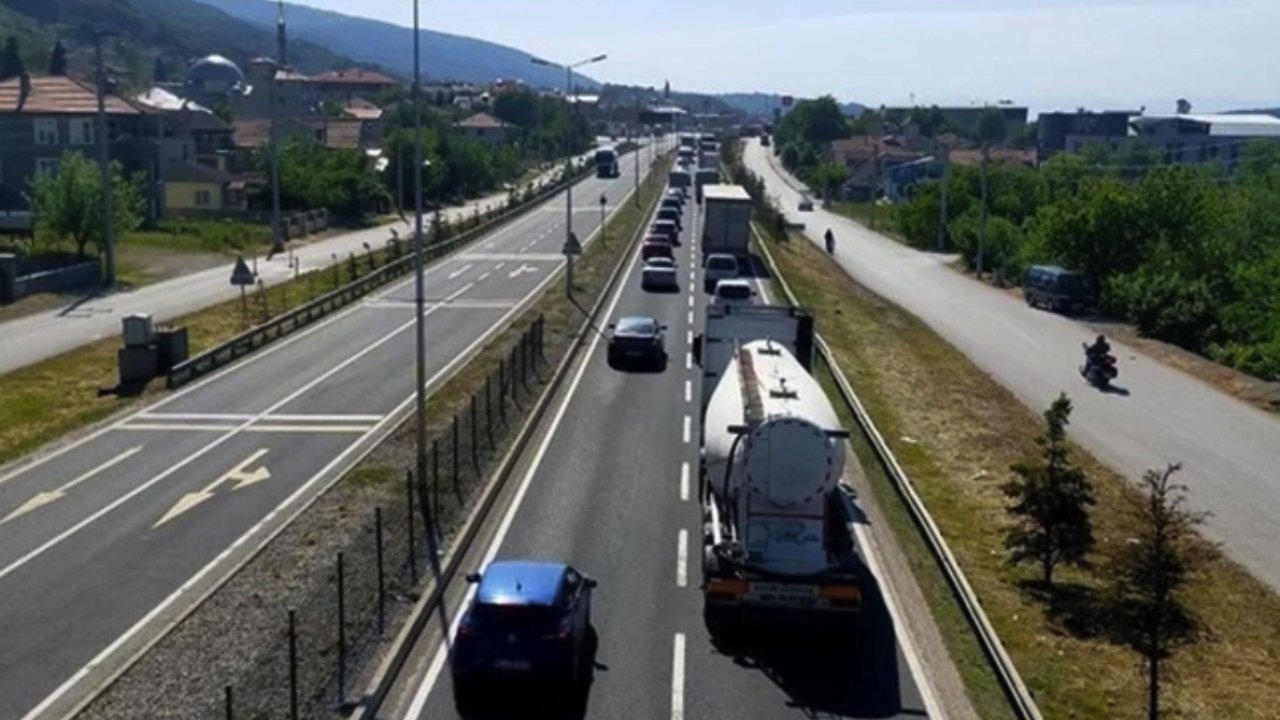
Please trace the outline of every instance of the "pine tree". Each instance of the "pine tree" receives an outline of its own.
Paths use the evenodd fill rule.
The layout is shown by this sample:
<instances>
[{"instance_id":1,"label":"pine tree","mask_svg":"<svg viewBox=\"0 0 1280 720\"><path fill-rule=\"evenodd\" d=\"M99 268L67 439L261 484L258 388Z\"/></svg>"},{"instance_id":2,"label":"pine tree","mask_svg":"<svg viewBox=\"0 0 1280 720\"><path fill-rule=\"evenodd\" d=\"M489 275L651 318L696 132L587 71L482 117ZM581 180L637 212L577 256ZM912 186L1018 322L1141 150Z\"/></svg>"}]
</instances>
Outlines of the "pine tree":
<instances>
[{"instance_id":1,"label":"pine tree","mask_svg":"<svg viewBox=\"0 0 1280 720\"><path fill-rule=\"evenodd\" d=\"M61 76L66 74L67 66L67 56L66 49L59 38L52 49L48 70L48 75Z\"/></svg>"},{"instance_id":2,"label":"pine tree","mask_svg":"<svg viewBox=\"0 0 1280 720\"><path fill-rule=\"evenodd\" d=\"M1187 488L1171 480L1181 467L1175 464L1162 469L1145 472L1142 482L1143 496L1131 501L1127 510L1135 535L1114 547L1107 567L1109 602L1118 633L1129 646L1145 658L1148 677L1147 719L1156 720L1160 717L1161 675L1162 663L1179 647L1196 639L1201 624L1185 604L1183 592L1199 565L1207 546L1195 540L1195 528L1203 522L1205 515L1186 509Z\"/></svg>"},{"instance_id":3,"label":"pine tree","mask_svg":"<svg viewBox=\"0 0 1280 720\"><path fill-rule=\"evenodd\" d=\"M1005 545L1011 552L1010 563L1034 562L1040 564L1044 585L1052 585L1054 569L1061 563L1083 565L1094 543L1088 506L1095 504L1091 485L1083 470L1072 463L1067 452L1065 429L1069 422L1071 404L1065 393L1059 396L1044 413L1046 432L1036 439L1042 453L1011 467L1018 478L1004 485L1003 490L1014 503L1008 510L1019 519L1006 533Z\"/></svg>"},{"instance_id":4,"label":"pine tree","mask_svg":"<svg viewBox=\"0 0 1280 720\"><path fill-rule=\"evenodd\" d=\"M0 52L0 80L7 80L20 75L26 71L20 56L16 37L9 36L2 52Z\"/></svg>"}]
</instances>

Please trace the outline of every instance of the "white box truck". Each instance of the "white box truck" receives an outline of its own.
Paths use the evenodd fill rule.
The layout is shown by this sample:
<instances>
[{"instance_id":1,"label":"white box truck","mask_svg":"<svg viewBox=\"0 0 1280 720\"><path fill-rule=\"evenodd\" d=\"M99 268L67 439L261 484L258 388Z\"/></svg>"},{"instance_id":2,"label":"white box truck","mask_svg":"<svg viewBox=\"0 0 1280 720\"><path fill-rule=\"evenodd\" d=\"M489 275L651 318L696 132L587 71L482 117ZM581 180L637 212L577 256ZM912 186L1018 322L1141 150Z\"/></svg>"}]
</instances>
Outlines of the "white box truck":
<instances>
[{"instance_id":1,"label":"white box truck","mask_svg":"<svg viewBox=\"0 0 1280 720\"><path fill-rule=\"evenodd\" d=\"M748 251L750 235L751 208L751 198L740 185L710 184L702 187L704 205L702 239L702 249L704 253L727 253L744 256Z\"/></svg>"}]
</instances>

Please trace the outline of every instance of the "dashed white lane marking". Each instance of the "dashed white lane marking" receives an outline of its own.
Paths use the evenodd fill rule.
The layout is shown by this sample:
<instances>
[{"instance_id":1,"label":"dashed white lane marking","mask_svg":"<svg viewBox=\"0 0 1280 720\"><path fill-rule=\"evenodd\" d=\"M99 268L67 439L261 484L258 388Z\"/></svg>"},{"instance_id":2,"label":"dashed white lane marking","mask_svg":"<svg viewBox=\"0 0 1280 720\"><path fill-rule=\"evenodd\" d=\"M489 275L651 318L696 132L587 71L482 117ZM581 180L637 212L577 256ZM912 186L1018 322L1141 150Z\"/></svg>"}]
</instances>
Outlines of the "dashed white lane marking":
<instances>
[{"instance_id":1,"label":"dashed white lane marking","mask_svg":"<svg viewBox=\"0 0 1280 720\"><path fill-rule=\"evenodd\" d=\"M500 270L501 270L504 265L506 264L505 261L504 262L500 262L495 265L494 269L495 271Z\"/></svg>"},{"instance_id":2,"label":"dashed white lane marking","mask_svg":"<svg viewBox=\"0 0 1280 720\"><path fill-rule=\"evenodd\" d=\"M688 462L684 462L681 467L680 496L682 502L687 502L689 497L690 466Z\"/></svg>"},{"instance_id":3,"label":"dashed white lane marking","mask_svg":"<svg viewBox=\"0 0 1280 720\"><path fill-rule=\"evenodd\" d=\"M692 398L692 384L691 380L686 380L684 387L684 400L686 403L691 402Z\"/></svg>"},{"instance_id":4,"label":"dashed white lane marking","mask_svg":"<svg viewBox=\"0 0 1280 720\"><path fill-rule=\"evenodd\" d=\"M684 443L689 444L691 437L691 418L689 415L685 415L683 419L683 430L682 434Z\"/></svg>"},{"instance_id":5,"label":"dashed white lane marking","mask_svg":"<svg viewBox=\"0 0 1280 720\"><path fill-rule=\"evenodd\" d=\"M486 271L477 277L477 282L482 282L486 280L490 276L492 271Z\"/></svg>"},{"instance_id":6,"label":"dashed white lane marking","mask_svg":"<svg viewBox=\"0 0 1280 720\"><path fill-rule=\"evenodd\" d=\"M51 491L38 493L25 503L14 510L0 521L1 525L51 502L61 499L70 490L106 470L122 462L142 450L144 446L137 446L129 449L78 476Z\"/></svg>"},{"instance_id":7,"label":"dashed white lane marking","mask_svg":"<svg viewBox=\"0 0 1280 720\"><path fill-rule=\"evenodd\" d=\"M691 351L686 353L686 361L685 365L687 370L691 370L693 365L693 360L692 353Z\"/></svg>"},{"instance_id":8,"label":"dashed white lane marking","mask_svg":"<svg viewBox=\"0 0 1280 720\"><path fill-rule=\"evenodd\" d=\"M676 633L674 637L671 697L672 702L671 713L671 720L684 720L684 687L685 665L685 637L683 633Z\"/></svg>"},{"instance_id":9,"label":"dashed white lane marking","mask_svg":"<svg viewBox=\"0 0 1280 720\"><path fill-rule=\"evenodd\" d=\"M676 571L677 579L677 586L684 589L687 585L688 532L687 529L681 529L678 534Z\"/></svg>"},{"instance_id":10,"label":"dashed white lane marking","mask_svg":"<svg viewBox=\"0 0 1280 720\"><path fill-rule=\"evenodd\" d=\"M246 434L259 433L311 433L322 434L365 433L373 428L373 423L362 425L350 425L302 424L290 425L254 424L242 429L241 432ZM226 432L235 430L241 426L234 424L194 424L172 423L126 423L118 429L124 431L167 432Z\"/></svg>"},{"instance_id":11,"label":"dashed white lane marking","mask_svg":"<svg viewBox=\"0 0 1280 720\"><path fill-rule=\"evenodd\" d=\"M688 329L687 334L687 339L686 341L688 345L693 345L693 331Z\"/></svg>"},{"instance_id":12,"label":"dashed white lane marking","mask_svg":"<svg viewBox=\"0 0 1280 720\"><path fill-rule=\"evenodd\" d=\"M474 265L468 264L451 273L447 276L450 280L454 279L464 274L471 269Z\"/></svg>"},{"instance_id":13,"label":"dashed white lane marking","mask_svg":"<svg viewBox=\"0 0 1280 720\"><path fill-rule=\"evenodd\" d=\"M695 322L694 313L692 310L690 310L687 317L687 321L691 326Z\"/></svg>"},{"instance_id":14,"label":"dashed white lane marking","mask_svg":"<svg viewBox=\"0 0 1280 720\"><path fill-rule=\"evenodd\" d=\"M284 422L376 422L383 420L384 415L349 415L345 414L335 415L309 414L272 414L259 419L256 415L242 414L161 413L145 412L138 415L137 419L179 421L235 421L239 422L257 419L263 422L277 421Z\"/></svg>"},{"instance_id":15,"label":"dashed white lane marking","mask_svg":"<svg viewBox=\"0 0 1280 720\"><path fill-rule=\"evenodd\" d=\"M693 295L690 295L688 299L688 304L690 308L694 308L695 299Z\"/></svg>"}]
</instances>

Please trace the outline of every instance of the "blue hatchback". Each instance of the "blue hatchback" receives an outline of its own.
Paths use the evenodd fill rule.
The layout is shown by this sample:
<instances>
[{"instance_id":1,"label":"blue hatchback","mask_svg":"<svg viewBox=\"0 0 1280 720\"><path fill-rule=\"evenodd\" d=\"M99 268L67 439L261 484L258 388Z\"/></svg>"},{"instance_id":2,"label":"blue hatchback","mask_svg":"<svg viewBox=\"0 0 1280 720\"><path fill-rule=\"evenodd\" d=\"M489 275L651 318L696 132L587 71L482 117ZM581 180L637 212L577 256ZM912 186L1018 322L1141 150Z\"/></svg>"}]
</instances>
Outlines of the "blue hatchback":
<instances>
[{"instance_id":1,"label":"blue hatchback","mask_svg":"<svg viewBox=\"0 0 1280 720\"><path fill-rule=\"evenodd\" d=\"M486 680L519 679L553 680L575 683L585 678L590 668L590 598L596 582L566 564L545 562L502 561L491 563L483 573L468 575L467 581L479 584L474 602L461 619L453 647L451 663L457 702L465 705L481 689L476 686Z\"/></svg>"}]
</instances>

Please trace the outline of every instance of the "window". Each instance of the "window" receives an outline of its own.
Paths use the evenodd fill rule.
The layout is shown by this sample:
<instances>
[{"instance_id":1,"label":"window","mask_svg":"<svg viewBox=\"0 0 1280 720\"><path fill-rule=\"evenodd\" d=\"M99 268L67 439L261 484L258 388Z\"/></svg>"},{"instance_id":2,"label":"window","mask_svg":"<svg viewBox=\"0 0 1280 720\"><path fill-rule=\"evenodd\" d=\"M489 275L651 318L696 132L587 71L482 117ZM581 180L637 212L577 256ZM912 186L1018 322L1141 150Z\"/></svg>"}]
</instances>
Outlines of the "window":
<instances>
[{"instance_id":1,"label":"window","mask_svg":"<svg viewBox=\"0 0 1280 720\"><path fill-rule=\"evenodd\" d=\"M95 129L94 120L90 119L74 119L70 121L70 142L75 145L91 145L94 141L94 131Z\"/></svg>"},{"instance_id":2,"label":"window","mask_svg":"<svg viewBox=\"0 0 1280 720\"><path fill-rule=\"evenodd\" d=\"M200 207L207 207L211 205L211 193L207 190L197 190L195 193L195 204Z\"/></svg>"},{"instance_id":3,"label":"window","mask_svg":"<svg viewBox=\"0 0 1280 720\"><path fill-rule=\"evenodd\" d=\"M34 123L35 141L37 145L56 145L59 143L57 119L35 119Z\"/></svg>"},{"instance_id":4,"label":"window","mask_svg":"<svg viewBox=\"0 0 1280 720\"><path fill-rule=\"evenodd\" d=\"M37 174L57 174L61 161L57 158L38 158L36 162L36 170Z\"/></svg>"}]
</instances>

